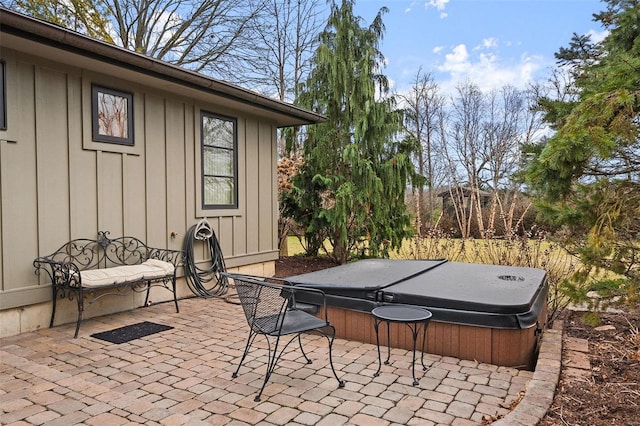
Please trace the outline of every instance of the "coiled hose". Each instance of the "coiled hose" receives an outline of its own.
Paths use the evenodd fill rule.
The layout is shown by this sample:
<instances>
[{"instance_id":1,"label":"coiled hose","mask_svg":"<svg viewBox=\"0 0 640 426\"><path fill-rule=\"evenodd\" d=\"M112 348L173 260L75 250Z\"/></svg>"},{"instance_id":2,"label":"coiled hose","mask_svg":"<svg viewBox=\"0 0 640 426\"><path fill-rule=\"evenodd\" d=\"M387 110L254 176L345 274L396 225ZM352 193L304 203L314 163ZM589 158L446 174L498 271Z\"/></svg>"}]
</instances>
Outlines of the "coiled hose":
<instances>
[{"instance_id":1,"label":"coiled hose","mask_svg":"<svg viewBox=\"0 0 640 426\"><path fill-rule=\"evenodd\" d=\"M183 242L183 250L186 256L185 265L185 275L187 283L190 289L196 296L207 297L214 297L225 298L228 302L227 292L229 285L227 277L223 276L221 272L227 272L219 242L214 232L209 223L205 220L201 220L195 225L189 228ZM195 240L200 240L205 242L209 250L211 262L206 268L200 268L196 263L194 251L194 246Z\"/></svg>"}]
</instances>

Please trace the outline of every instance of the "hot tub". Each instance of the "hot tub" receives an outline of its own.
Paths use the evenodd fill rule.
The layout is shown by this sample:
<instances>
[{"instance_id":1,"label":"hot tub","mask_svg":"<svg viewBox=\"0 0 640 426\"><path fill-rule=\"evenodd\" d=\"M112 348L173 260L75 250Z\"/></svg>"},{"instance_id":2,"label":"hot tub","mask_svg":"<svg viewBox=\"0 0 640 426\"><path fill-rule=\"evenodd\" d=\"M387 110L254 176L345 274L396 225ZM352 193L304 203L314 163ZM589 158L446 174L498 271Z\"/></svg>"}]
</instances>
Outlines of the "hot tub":
<instances>
[{"instance_id":1,"label":"hot tub","mask_svg":"<svg viewBox=\"0 0 640 426\"><path fill-rule=\"evenodd\" d=\"M546 304L548 289L545 271L533 268L462 263L442 260L403 260L369 259L328 269L286 278L293 284L321 289L327 294L327 308L329 319L336 328L336 335L342 338L375 344L375 333L370 313L373 308L385 304L410 304L427 308L434 314L427 333L426 352L503 366L532 369L535 364L540 337L546 321ZM382 344L408 349L412 348L412 339L407 327L392 323L390 343L382 340ZM303 302L314 304L314 300L308 299Z\"/></svg>"}]
</instances>

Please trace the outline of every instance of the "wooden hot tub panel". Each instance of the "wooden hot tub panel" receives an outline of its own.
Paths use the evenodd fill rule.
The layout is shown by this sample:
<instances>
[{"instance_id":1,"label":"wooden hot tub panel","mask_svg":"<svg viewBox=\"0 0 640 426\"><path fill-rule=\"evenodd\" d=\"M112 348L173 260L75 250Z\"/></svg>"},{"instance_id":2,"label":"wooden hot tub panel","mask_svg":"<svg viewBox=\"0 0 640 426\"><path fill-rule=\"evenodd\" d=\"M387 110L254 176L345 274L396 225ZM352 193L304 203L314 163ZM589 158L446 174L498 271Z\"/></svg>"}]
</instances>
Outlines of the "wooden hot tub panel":
<instances>
[{"instance_id":1,"label":"wooden hot tub panel","mask_svg":"<svg viewBox=\"0 0 640 426\"><path fill-rule=\"evenodd\" d=\"M427 330L425 352L443 356L448 356L502 366L530 369L534 368L537 355L537 349L540 333L536 333L536 325L523 329L501 329L441 322L431 320ZM376 337L371 314L369 313L332 307L327 307L329 321L336 327L336 337L372 344L376 345ZM391 347L412 350L413 341L410 330L405 324L392 323L390 331ZM386 324L380 326L380 344L387 346ZM538 324L544 324L546 319L546 309L542 310ZM423 340L419 336L418 348Z\"/></svg>"}]
</instances>

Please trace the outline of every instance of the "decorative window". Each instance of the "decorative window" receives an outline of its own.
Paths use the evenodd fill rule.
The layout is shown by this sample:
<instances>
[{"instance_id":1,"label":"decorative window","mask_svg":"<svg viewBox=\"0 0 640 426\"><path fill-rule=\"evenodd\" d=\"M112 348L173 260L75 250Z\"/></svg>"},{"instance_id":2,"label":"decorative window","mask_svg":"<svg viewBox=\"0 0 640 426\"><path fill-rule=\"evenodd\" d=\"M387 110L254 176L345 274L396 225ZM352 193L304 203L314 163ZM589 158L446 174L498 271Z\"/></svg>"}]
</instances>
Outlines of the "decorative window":
<instances>
[{"instance_id":1,"label":"decorative window","mask_svg":"<svg viewBox=\"0 0 640 426\"><path fill-rule=\"evenodd\" d=\"M92 85L92 139L95 141L132 146L134 145L133 130L133 94L96 85Z\"/></svg>"},{"instance_id":2,"label":"decorative window","mask_svg":"<svg viewBox=\"0 0 640 426\"><path fill-rule=\"evenodd\" d=\"M6 104L6 90L5 67L5 62L0 60L0 130L7 130Z\"/></svg>"},{"instance_id":3,"label":"decorative window","mask_svg":"<svg viewBox=\"0 0 640 426\"><path fill-rule=\"evenodd\" d=\"M238 208L237 153L237 119L201 112L202 162L202 204L204 209L225 208Z\"/></svg>"}]
</instances>

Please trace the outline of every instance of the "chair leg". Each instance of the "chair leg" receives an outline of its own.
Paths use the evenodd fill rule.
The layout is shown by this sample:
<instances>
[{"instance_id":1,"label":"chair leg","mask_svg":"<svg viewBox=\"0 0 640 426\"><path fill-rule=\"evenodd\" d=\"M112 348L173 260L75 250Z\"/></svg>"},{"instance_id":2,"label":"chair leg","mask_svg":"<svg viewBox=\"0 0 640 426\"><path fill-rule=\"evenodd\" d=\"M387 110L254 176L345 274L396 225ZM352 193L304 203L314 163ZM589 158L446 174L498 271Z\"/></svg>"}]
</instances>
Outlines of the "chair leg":
<instances>
[{"instance_id":1,"label":"chair leg","mask_svg":"<svg viewBox=\"0 0 640 426\"><path fill-rule=\"evenodd\" d=\"M253 341L257 335L251 331L249 334L245 348L244 352L235 372L232 375L233 378L237 378L238 374L239 371L248 353Z\"/></svg>"},{"instance_id":2,"label":"chair leg","mask_svg":"<svg viewBox=\"0 0 640 426\"><path fill-rule=\"evenodd\" d=\"M326 326L331 329L331 333L323 333L328 340L329 348L329 358L330 366L332 370L334 376L338 382L339 389L345 387L345 382L339 378L335 370L332 358L332 348L335 336L335 326L331 325Z\"/></svg>"},{"instance_id":3,"label":"chair leg","mask_svg":"<svg viewBox=\"0 0 640 426\"><path fill-rule=\"evenodd\" d=\"M271 375L275 369L279 360L296 337L295 335L290 339L279 350L281 336L277 335L271 337L276 337L276 341L272 351L271 347L271 343L269 339L269 336L265 335L268 346L268 352L267 369L262 387L257 395L254 399L255 402L259 402L263 391L270 378ZM312 362L303 351L303 354L309 365ZM301 343L300 332L297 336L299 345L302 349Z\"/></svg>"},{"instance_id":4,"label":"chair leg","mask_svg":"<svg viewBox=\"0 0 640 426\"><path fill-rule=\"evenodd\" d=\"M254 399L255 402L259 402L264 389L276 367L277 363L281 356L293 341L297 337L295 336L287 342L279 352L280 340L280 336L271 336L277 338L274 347L272 348L269 336L265 335L267 341L268 351L267 368L263 382L261 387ZM318 330L327 340L329 345L329 361L334 376L338 382L340 388L345 387L345 382L338 377L333 364L332 355L332 348L335 335L335 329L332 325L328 325L330 331ZM250 332L244 352L236 370L232 375L233 378L237 378L240 369L247 355L254 340L258 334ZM312 360L306 355L302 346L301 332L297 336L299 346L308 364L312 364Z\"/></svg>"},{"instance_id":5,"label":"chair leg","mask_svg":"<svg viewBox=\"0 0 640 426\"><path fill-rule=\"evenodd\" d=\"M298 337L298 341L300 349L307 363L308 364L312 364L312 360L307 356L303 348L301 337L301 334L303 333L299 333L297 337Z\"/></svg>"},{"instance_id":6,"label":"chair leg","mask_svg":"<svg viewBox=\"0 0 640 426\"><path fill-rule=\"evenodd\" d=\"M266 370L264 381L258 393L254 399L255 402L259 402L261 398L261 395L271 375L274 370L279 359L281 354L278 354L278 348L279 344L280 336L276 336L276 342L272 353L271 349L271 345L268 336L264 335L267 341L268 347L268 353L267 372ZM289 345L285 345L285 348Z\"/></svg>"}]
</instances>

